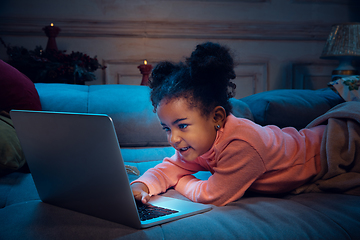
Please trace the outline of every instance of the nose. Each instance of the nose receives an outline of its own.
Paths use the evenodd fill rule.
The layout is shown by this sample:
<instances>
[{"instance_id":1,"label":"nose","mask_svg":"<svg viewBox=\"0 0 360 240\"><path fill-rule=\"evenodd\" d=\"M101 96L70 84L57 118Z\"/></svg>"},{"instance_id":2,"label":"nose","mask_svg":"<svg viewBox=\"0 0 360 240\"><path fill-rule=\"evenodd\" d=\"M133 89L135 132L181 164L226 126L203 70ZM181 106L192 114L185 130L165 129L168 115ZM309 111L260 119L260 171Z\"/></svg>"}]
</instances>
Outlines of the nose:
<instances>
[{"instance_id":1,"label":"nose","mask_svg":"<svg viewBox=\"0 0 360 240\"><path fill-rule=\"evenodd\" d=\"M172 131L169 137L169 140L170 144L175 145L179 144L181 142L181 138L177 131Z\"/></svg>"}]
</instances>

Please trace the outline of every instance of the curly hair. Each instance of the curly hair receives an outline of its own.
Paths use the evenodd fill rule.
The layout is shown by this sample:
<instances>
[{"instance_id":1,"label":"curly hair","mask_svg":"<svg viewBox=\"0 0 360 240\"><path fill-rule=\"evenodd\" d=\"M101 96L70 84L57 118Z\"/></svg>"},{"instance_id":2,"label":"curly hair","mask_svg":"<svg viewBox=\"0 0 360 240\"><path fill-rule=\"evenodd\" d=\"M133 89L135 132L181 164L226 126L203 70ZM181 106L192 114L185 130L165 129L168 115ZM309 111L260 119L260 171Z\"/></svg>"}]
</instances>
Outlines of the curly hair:
<instances>
[{"instance_id":1,"label":"curly hair","mask_svg":"<svg viewBox=\"0 0 360 240\"><path fill-rule=\"evenodd\" d=\"M229 49L216 43L207 42L196 46L190 57L186 61L175 64L168 61L160 62L153 70L150 79L150 84L151 92L150 96L155 113L157 108L162 100L169 101L173 99L181 97L187 99L190 107L198 107L206 117L207 117L216 106L222 106L225 110L227 115L231 112L232 108L229 99L234 96L234 90L237 86L229 80L236 78L234 70L234 64L233 59L229 52Z\"/></svg>"}]
</instances>

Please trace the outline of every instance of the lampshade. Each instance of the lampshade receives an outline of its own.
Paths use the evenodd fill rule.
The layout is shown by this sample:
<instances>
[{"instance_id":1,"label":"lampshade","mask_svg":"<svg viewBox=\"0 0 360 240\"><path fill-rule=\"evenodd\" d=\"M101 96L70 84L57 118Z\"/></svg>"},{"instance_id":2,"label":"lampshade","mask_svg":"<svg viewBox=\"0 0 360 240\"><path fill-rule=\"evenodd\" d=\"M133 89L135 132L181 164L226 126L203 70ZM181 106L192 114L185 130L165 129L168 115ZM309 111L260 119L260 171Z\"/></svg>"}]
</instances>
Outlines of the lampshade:
<instances>
[{"instance_id":1,"label":"lampshade","mask_svg":"<svg viewBox=\"0 0 360 240\"><path fill-rule=\"evenodd\" d=\"M343 23L345 24L336 25L332 26L332 28L321 55L320 58L329 59L338 59L340 63L338 67L332 72L332 81L342 77L347 76L354 75L358 75L359 73L352 64L352 61L357 58L360 58L360 23Z\"/></svg>"},{"instance_id":2,"label":"lampshade","mask_svg":"<svg viewBox=\"0 0 360 240\"><path fill-rule=\"evenodd\" d=\"M346 24L335 25L333 26L330 34L325 45L322 53L320 58L337 58L343 56L351 56L360 57L360 23L344 23Z\"/></svg>"}]
</instances>

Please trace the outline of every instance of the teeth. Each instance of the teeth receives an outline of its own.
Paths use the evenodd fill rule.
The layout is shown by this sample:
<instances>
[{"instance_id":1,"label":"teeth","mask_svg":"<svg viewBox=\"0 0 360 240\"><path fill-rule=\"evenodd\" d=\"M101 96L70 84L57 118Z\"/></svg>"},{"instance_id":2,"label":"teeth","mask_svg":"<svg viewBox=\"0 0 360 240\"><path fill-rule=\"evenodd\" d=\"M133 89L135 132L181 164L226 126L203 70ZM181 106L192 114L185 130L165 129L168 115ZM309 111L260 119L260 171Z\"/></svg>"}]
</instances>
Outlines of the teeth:
<instances>
[{"instance_id":1,"label":"teeth","mask_svg":"<svg viewBox=\"0 0 360 240\"><path fill-rule=\"evenodd\" d=\"M186 148L181 148L180 151L185 151L190 148L188 147L184 147Z\"/></svg>"}]
</instances>

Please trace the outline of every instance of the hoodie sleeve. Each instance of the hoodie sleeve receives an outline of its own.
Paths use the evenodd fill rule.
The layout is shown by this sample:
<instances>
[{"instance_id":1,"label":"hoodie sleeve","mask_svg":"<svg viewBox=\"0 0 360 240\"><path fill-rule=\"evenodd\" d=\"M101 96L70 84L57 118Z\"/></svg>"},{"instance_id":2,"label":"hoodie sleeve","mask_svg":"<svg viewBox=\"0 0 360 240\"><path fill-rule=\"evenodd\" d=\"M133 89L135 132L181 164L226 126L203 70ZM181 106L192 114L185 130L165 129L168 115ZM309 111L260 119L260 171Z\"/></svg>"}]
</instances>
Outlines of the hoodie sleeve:
<instances>
[{"instance_id":1,"label":"hoodie sleeve","mask_svg":"<svg viewBox=\"0 0 360 240\"><path fill-rule=\"evenodd\" d=\"M262 158L254 148L246 142L238 140L236 140L229 143L224 150L219 153L217 165L213 167L214 173L207 181L200 180L191 175L185 175L176 183L175 190L176 190L191 200L197 202L208 204L213 204L219 206L225 205L242 197L245 192L257 178L263 174L266 170Z\"/></svg>"},{"instance_id":2,"label":"hoodie sleeve","mask_svg":"<svg viewBox=\"0 0 360 240\"><path fill-rule=\"evenodd\" d=\"M199 171L203 171L206 170L199 165L195 163L191 163L183 161L181 159L178 152L170 158L165 158L162 163L158 164L153 168L149 169L140 177L136 180L131 183L140 182L144 183L149 189L149 194L156 195L161 193L166 192L167 189L176 185L180 179L184 176L193 174Z\"/></svg>"}]
</instances>

